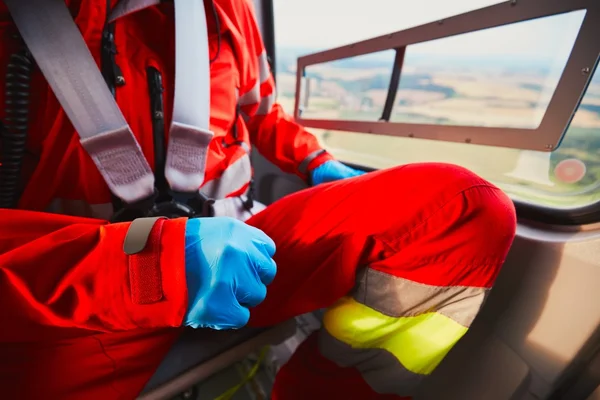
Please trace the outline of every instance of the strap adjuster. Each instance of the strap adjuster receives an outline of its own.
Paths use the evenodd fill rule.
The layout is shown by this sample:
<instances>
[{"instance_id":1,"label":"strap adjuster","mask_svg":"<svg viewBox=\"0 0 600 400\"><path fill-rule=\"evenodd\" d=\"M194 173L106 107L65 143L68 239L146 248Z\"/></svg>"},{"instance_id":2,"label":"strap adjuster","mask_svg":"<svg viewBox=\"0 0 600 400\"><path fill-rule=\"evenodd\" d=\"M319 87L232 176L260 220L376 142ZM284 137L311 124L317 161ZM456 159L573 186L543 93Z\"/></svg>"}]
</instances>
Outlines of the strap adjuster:
<instances>
[{"instance_id":1,"label":"strap adjuster","mask_svg":"<svg viewBox=\"0 0 600 400\"><path fill-rule=\"evenodd\" d=\"M206 196L200 192L193 193L191 198L188 198L187 203L192 208L196 211L198 217L213 217L215 214L214 210L214 206L215 200ZM176 198L178 194L174 194L173 197Z\"/></svg>"},{"instance_id":2,"label":"strap adjuster","mask_svg":"<svg viewBox=\"0 0 600 400\"><path fill-rule=\"evenodd\" d=\"M124 203L123 208L115 212L110 222L121 222L132 221L138 218L157 217L175 218L184 217L190 218L201 217L211 217L215 215L213 207L215 200L206 196L199 192L190 193L184 192L169 192L171 200L156 202L159 195L159 191L155 188L153 194L146 198L133 203Z\"/></svg>"}]
</instances>

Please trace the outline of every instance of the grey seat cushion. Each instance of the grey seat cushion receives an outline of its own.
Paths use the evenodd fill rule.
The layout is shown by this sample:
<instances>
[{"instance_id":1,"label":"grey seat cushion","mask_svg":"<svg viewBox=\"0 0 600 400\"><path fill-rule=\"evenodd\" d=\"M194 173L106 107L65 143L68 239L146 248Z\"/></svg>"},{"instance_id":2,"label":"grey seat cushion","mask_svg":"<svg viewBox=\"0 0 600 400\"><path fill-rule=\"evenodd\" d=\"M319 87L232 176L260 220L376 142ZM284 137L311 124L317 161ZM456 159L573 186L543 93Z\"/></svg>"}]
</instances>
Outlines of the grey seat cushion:
<instances>
[{"instance_id":1,"label":"grey seat cushion","mask_svg":"<svg viewBox=\"0 0 600 400\"><path fill-rule=\"evenodd\" d=\"M206 329L185 329L165 358L146 385L143 391L144 394L151 392L159 387L172 381L187 372L220 357L225 358L214 364L221 366L234 363L240 360L250 352L262 346L280 343L288 337L294 334L296 328L295 321L291 320L271 328L244 328L239 330L217 331ZM203 371L203 375L214 373L218 370L212 365Z\"/></svg>"}]
</instances>

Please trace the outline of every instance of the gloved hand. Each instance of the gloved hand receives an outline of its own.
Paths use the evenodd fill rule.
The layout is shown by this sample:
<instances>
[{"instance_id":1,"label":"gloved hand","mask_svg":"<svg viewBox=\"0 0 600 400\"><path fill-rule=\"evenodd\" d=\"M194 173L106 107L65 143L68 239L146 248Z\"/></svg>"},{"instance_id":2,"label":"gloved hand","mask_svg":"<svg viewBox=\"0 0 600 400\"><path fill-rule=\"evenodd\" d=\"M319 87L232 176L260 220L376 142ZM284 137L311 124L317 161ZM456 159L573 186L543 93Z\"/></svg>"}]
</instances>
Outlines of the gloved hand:
<instances>
[{"instance_id":1,"label":"gloved hand","mask_svg":"<svg viewBox=\"0 0 600 400\"><path fill-rule=\"evenodd\" d=\"M366 172L357 170L347 166L336 160L330 160L321 165L313 170L311 174L311 180L313 185L317 185L323 183L330 182L351 177L363 175Z\"/></svg>"},{"instance_id":2,"label":"gloved hand","mask_svg":"<svg viewBox=\"0 0 600 400\"><path fill-rule=\"evenodd\" d=\"M224 217L189 219L186 225L185 244L185 266L188 292L188 307L183 324L196 328L210 328L218 330L244 327L248 321L250 314L249 307L254 307L263 301L266 296L266 286L273 281L276 273L276 264L272 258L275 252L275 244L267 235L260 230L232 218Z\"/></svg>"}]
</instances>

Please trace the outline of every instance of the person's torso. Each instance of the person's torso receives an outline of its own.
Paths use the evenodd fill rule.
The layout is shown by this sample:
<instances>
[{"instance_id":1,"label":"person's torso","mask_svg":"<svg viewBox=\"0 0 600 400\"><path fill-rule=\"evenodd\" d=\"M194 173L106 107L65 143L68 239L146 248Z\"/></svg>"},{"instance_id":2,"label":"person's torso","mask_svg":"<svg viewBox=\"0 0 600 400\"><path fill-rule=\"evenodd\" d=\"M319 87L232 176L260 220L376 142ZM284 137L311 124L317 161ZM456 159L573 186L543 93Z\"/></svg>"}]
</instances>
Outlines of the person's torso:
<instances>
[{"instance_id":1,"label":"person's torso","mask_svg":"<svg viewBox=\"0 0 600 400\"><path fill-rule=\"evenodd\" d=\"M154 136L157 132L164 134L164 146L167 142L173 104L175 59L174 48L174 5L170 2L164 2L118 19L114 24L114 70L124 78L124 84L108 81L110 87L114 84L116 101L139 143L151 167L155 167ZM27 184L21 198L20 207L42 211L58 199L64 203L83 201L84 207L103 207L111 203L111 194L92 160L79 143L79 137L38 69L34 69L30 92L29 129L24 167ZM246 154L247 149L240 145L239 141L249 144L249 136L243 118L236 118L236 106L240 81L238 59L234 49L240 47L228 33L226 24L221 23L221 34L217 33L215 20L210 10L210 1L206 1L211 63L211 129L215 135L210 145L205 174L205 183L220 177L225 169ZM92 54L100 67L107 58L102 49L107 15L107 0L69 0L67 4ZM0 5L0 78L4 78L10 55L20 50L20 42L5 7ZM149 73L162 79L162 114L157 112L156 100L152 105L153 79L149 79ZM5 118L4 105L5 91L0 89L0 119ZM89 209L80 211L66 210L71 214L91 214Z\"/></svg>"}]
</instances>

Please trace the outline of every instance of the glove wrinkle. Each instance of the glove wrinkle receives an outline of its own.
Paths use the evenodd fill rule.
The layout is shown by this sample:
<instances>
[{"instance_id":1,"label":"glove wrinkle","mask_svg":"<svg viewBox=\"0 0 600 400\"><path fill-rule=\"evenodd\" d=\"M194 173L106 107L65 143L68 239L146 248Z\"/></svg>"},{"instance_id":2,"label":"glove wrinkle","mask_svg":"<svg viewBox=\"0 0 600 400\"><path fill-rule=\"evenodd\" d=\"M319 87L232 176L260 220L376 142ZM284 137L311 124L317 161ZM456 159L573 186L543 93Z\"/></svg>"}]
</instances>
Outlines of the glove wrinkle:
<instances>
[{"instance_id":1,"label":"glove wrinkle","mask_svg":"<svg viewBox=\"0 0 600 400\"><path fill-rule=\"evenodd\" d=\"M314 186L324 183L332 182L362 175L366 173L365 171L361 171L347 166L336 160L330 160L311 171L311 181Z\"/></svg>"}]
</instances>

